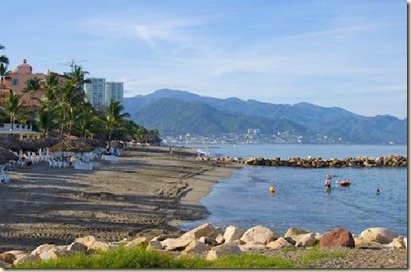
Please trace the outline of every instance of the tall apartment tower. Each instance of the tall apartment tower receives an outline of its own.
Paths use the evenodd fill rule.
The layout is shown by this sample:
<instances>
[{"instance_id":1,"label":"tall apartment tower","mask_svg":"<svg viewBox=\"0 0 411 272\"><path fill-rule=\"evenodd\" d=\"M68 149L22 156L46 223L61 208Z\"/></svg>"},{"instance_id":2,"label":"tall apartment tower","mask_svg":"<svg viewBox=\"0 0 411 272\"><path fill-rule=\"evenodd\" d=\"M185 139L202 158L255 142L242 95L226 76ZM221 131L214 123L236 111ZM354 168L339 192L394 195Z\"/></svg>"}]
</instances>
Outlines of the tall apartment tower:
<instances>
[{"instance_id":1,"label":"tall apartment tower","mask_svg":"<svg viewBox=\"0 0 411 272\"><path fill-rule=\"evenodd\" d=\"M110 101L111 100L120 102L123 106L123 92L124 94L123 86L123 82L106 82L105 87L105 101L106 105L109 105Z\"/></svg>"},{"instance_id":2,"label":"tall apartment tower","mask_svg":"<svg viewBox=\"0 0 411 272\"><path fill-rule=\"evenodd\" d=\"M98 109L103 109L106 104L105 94L105 90L106 84L105 78L89 78L87 79L91 82L84 84L84 91L89 103L95 108Z\"/></svg>"}]
</instances>

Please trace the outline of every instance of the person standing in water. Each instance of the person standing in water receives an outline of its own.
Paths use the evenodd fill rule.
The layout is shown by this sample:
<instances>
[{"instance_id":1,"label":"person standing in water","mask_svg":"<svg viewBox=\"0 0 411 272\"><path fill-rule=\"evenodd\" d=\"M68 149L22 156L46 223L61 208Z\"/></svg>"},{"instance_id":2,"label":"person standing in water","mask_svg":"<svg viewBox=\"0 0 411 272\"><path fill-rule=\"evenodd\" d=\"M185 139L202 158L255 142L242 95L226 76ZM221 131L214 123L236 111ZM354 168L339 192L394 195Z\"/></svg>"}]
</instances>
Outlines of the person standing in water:
<instances>
[{"instance_id":1,"label":"person standing in water","mask_svg":"<svg viewBox=\"0 0 411 272\"><path fill-rule=\"evenodd\" d=\"M329 189L330 187L331 189L331 179L332 179L330 175L327 174L325 181L325 185L324 183L325 188Z\"/></svg>"}]
</instances>

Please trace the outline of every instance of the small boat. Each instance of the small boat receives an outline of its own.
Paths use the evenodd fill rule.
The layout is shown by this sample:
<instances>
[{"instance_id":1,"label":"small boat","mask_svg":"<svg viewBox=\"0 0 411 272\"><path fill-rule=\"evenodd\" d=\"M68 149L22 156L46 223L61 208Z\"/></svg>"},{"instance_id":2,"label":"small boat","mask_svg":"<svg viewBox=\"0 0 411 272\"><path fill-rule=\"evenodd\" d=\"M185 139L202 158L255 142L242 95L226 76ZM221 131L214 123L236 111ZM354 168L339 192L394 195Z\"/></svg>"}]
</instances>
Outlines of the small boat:
<instances>
[{"instance_id":1,"label":"small boat","mask_svg":"<svg viewBox=\"0 0 411 272\"><path fill-rule=\"evenodd\" d=\"M348 180L343 180L338 183L342 186L350 186L351 182L347 179Z\"/></svg>"}]
</instances>

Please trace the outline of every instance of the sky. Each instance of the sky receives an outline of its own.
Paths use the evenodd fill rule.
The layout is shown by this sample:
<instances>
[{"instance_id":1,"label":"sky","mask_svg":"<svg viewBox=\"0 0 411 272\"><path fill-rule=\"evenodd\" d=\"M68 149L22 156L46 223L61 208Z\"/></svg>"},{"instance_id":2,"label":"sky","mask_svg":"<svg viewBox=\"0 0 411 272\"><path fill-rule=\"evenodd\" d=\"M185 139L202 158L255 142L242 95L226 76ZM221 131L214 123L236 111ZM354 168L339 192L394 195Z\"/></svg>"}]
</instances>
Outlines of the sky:
<instances>
[{"instance_id":1,"label":"sky","mask_svg":"<svg viewBox=\"0 0 411 272\"><path fill-rule=\"evenodd\" d=\"M59 0L2 0L0 7L0 44L7 47L0 52L10 58L9 70L26 60L33 68L33 72L44 73L48 70L61 73L70 71L70 62L80 65L88 72L90 77L104 77L108 81L124 81L125 97L150 94L156 90L166 88L189 91L199 95L220 98L238 97L244 100L250 99L277 104L292 104L306 102L325 107L340 107L361 115L370 116L390 114L401 119L407 117L407 2L403 0Z\"/></svg>"}]
</instances>

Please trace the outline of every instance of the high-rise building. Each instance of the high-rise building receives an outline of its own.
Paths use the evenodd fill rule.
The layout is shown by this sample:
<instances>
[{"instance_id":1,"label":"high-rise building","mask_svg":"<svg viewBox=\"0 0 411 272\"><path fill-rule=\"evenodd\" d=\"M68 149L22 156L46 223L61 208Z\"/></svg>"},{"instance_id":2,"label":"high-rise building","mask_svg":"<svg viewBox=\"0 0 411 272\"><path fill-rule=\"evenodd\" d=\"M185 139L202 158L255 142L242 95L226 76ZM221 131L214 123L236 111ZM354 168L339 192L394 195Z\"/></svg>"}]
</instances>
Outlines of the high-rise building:
<instances>
[{"instance_id":1,"label":"high-rise building","mask_svg":"<svg viewBox=\"0 0 411 272\"><path fill-rule=\"evenodd\" d=\"M105 90L106 84L105 78L98 78L92 77L94 78L88 78L89 82L84 84L84 88L85 94L89 103L95 108L98 109L103 109L106 104L105 94Z\"/></svg>"},{"instance_id":2,"label":"high-rise building","mask_svg":"<svg viewBox=\"0 0 411 272\"><path fill-rule=\"evenodd\" d=\"M124 94L123 87L123 82L106 82L105 87L105 101L106 105L109 105L110 101L111 100L119 102L122 104L123 104L123 92Z\"/></svg>"}]
</instances>

